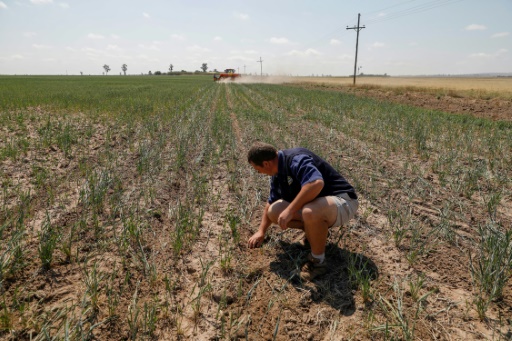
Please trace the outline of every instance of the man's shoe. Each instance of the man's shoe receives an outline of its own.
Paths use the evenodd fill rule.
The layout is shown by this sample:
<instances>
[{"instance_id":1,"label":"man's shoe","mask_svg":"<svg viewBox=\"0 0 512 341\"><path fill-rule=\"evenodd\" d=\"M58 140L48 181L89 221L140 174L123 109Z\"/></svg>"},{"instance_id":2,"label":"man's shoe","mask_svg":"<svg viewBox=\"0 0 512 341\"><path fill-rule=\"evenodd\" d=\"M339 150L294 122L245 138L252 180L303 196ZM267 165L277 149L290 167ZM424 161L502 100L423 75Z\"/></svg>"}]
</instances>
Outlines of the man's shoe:
<instances>
[{"instance_id":1,"label":"man's shoe","mask_svg":"<svg viewBox=\"0 0 512 341\"><path fill-rule=\"evenodd\" d=\"M311 281L316 278L327 273L328 269L325 259L321 264L319 259L314 258L310 253L307 258L307 262L302 266L300 274L300 279L307 281Z\"/></svg>"}]
</instances>

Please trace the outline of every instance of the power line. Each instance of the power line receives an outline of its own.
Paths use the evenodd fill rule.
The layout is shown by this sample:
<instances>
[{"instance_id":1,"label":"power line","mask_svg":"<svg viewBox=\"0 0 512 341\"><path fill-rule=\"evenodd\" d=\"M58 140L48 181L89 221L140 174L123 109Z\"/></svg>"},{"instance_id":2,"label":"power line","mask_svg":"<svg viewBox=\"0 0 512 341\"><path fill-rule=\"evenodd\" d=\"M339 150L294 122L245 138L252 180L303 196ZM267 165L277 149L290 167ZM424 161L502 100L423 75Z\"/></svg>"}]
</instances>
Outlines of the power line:
<instances>
[{"instance_id":1,"label":"power line","mask_svg":"<svg viewBox=\"0 0 512 341\"><path fill-rule=\"evenodd\" d=\"M427 11L436 8L460 2L465 0L437 0L429 3L424 4L409 8L397 11L381 17L376 17L367 21L368 24L374 24L396 19L401 17L419 13Z\"/></svg>"},{"instance_id":2,"label":"power line","mask_svg":"<svg viewBox=\"0 0 512 341\"><path fill-rule=\"evenodd\" d=\"M261 71L260 70L260 75L262 78L262 67L263 59L262 61L261 57L260 55L260 60L256 62L259 62L260 63L260 67Z\"/></svg>"},{"instance_id":3,"label":"power line","mask_svg":"<svg viewBox=\"0 0 512 341\"><path fill-rule=\"evenodd\" d=\"M354 68L353 85L357 84L356 83L356 75L357 63L358 49L359 31L365 28L365 26L360 26L360 18L361 14L358 14L358 18L357 27L354 27L356 26L350 28L347 26L346 28L347 30L352 29L357 31L356 46L355 59Z\"/></svg>"},{"instance_id":4,"label":"power line","mask_svg":"<svg viewBox=\"0 0 512 341\"><path fill-rule=\"evenodd\" d=\"M407 1L394 5L384 8L375 11L363 13L366 15L367 15L384 11L389 9L392 8L398 7L404 5L404 4L414 2L419 0L410 0L408 1Z\"/></svg>"},{"instance_id":5,"label":"power line","mask_svg":"<svg viewBox=\"0 0 512 341\"><path fill-rule=\"evenodd\" d=\"M304 45L313 47L319 44L316 43L318 43L326 38L334 36L334 34L338 33L342 28L341 27L337 27L337 28L330 32L326 34L325 34L318 38ZM347 20L342 20L342 22L344 22L348 21L348 17ZM345 24L344 26L346 26Z\"/></svg>"},{"instance_id":6,"label":"power line","mask_svg":"<svg viewBox=\"0 0 512 341\"><path fill-rule=\"evenodd\" d=\"M432 0L426 3L420 4L407 8L388 13L385 17L375 16L365 21L367 26L369 24L374 24L397 19L404 16L415 14L430 10L436 8L460 2L465 0ZM329 33L323 35L317 39L305 45L313 47L319 45L320 42L325 42L324 38L332 37L344 29L346 25L339 26ZM398 7L415 2L420 0L409 0L402 3L369 12L363 13L365 16L369 14L378 13L389 9ZM337 36L339 39L347 33ZM343 21L348 21L348 19Z\"/></svg>"}]
</instances>

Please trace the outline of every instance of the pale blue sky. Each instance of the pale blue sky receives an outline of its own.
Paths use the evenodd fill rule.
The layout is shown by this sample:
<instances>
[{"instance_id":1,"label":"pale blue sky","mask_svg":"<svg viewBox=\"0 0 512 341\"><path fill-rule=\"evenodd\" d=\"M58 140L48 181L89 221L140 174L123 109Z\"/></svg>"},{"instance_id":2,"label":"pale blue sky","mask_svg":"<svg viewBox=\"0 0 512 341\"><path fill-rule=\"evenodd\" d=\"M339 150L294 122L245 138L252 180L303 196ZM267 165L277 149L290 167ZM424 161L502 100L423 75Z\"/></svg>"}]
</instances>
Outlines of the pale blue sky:
<instances>
[{"instance_id":1,"label":"pale blue sky","mask_svg":"<svg viewBox=\"0 0 512 341\"><path fill-rule=\"evenodd\" d=\"M103 74L103 64L111 66L110 74L119 74L124 63L128 66L128 75L159 71L166 72L172 62L175 70L196 71L206 62L210 70L216 69L235 68L242 72L260 74L260 65L256 60L263 59L263 73L302 75L348 75L353 72L356 37L356 31L345 29L356 25L358 12L365 28L360 31L358 64L364 73L398 75L483 73L488 72L512 72L512 0L266 0L252 1L230 0L149 0L143 1L121 0L0 0L0 74L86 74Z\"/></svg>"}]
</instances>

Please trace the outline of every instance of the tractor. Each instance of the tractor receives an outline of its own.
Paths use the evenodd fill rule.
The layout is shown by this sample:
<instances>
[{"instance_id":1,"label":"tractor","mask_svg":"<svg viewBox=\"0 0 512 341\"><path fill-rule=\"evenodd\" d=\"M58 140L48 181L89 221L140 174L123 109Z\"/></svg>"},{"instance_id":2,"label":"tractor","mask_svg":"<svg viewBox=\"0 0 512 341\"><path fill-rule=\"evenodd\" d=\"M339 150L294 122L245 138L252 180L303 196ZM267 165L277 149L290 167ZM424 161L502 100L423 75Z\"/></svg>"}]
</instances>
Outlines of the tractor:
<instances>
[{"instance_id":1,"label":"tractor","mask_svg":"<svg viewBox=\"0 0 512 341\"><path fill-rule=\"evenodd\" d=\"M241 77L241 74L237 73L236 73L235 69L225 69L224 72L214 74L213 78L215 82L216 81L219 81L223 79L235 80L236 78Z\"/></svg>"}]
</instances>

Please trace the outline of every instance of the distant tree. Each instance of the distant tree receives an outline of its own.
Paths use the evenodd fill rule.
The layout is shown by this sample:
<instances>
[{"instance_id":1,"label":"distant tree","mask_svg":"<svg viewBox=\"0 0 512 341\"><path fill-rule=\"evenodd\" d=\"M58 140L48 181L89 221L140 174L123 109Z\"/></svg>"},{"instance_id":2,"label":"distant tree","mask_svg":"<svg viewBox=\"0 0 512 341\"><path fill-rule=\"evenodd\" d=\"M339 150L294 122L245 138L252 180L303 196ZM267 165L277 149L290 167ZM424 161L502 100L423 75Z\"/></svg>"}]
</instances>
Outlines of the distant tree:
<instances>
[{"instance_id":1,"label":"distant tree","mask_svg":"<svg viewBox=\"0 0 512 341\"><path fill-rule=\"evenodd\" d=\"M201 67L201 70L204 72L206 72L208 68L207 63L203 63Z\"/></svg>"},{"instance_id":2,"label":"distant tree","mask_svg":"<svg viewBox=\"0 0 512 341\"><path fill-rule=\"evenodd\" d=\"M150 71L149 70L148 75L152 75L152 71Z\"/></svg>"},{"instance_id":3,"label":"distant tree","mask_svg":"<svg viewBox=\"0 0 512 341\"><path fill-rule=\"evenodd\" d=\"M111 69L110 68L106 63L103 67L104 68L107 75L108 75L108 73Z\"/></svg>"},{"instance_id":4,"label":"distant tree","mask_svg":"<svg viewBox=\"0 0 512 341\"><path fill-rule=\"evenodd\" d=\"M84 72L80 71L80 74L83 75L83 73Z\"/></svg>"},{"instance_id":5,"label":"distant tree","mask_svg":"<svg viewBox=\"0 0 512 341\"><path fill-rule=\"evenodd\" d=\"M170 72L172 72L174 67L173 64L170 64L169 69Z\"/></svg>"},{"instance_id":6,"label":"distant tree","mask_svg":"<svg viewBox=\"0 0 512 341\"><path fill-rule=\"evenodd\" d=\"M121 69L123 69L121 70L125 73L123 74L126 75L127 68L127 64L123 64Z\"/></svg>"},{"instance_id":7,"label":"distant tree","mask_svg":"<svg viewBox=\"0 0 512 341\"><path fill-rule=\"evenodd\" d=\"M154 75L161 75L162 74L161 71L155 71Z\"/></svg>"}]
</instances>

